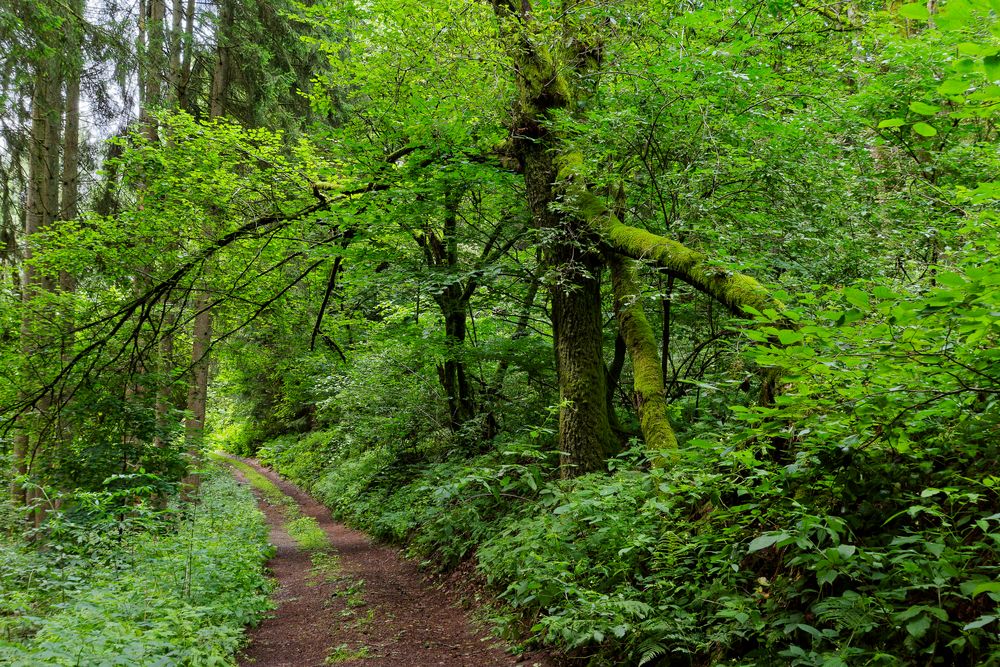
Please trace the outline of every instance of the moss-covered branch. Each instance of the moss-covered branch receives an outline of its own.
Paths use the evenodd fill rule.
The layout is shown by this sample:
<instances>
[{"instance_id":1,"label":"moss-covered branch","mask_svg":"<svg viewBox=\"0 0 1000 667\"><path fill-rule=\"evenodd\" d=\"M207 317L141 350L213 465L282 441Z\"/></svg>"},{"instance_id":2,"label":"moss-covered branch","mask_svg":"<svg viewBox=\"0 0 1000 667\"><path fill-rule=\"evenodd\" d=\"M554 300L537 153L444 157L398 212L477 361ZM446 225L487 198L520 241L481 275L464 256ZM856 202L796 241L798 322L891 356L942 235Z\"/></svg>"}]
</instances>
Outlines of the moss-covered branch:
<instances>
[{"instance_id":1,"label":"moss-covered branch","mask_svg":"<svg viewBox=\"0 0 1000 667\"><path fill-rule=\"evenodd\" d=\"M677 449L678 445L676 437L668 419L663 377L656 339L641 304L636 269L632 260L612 253L609 259L614 297L615 313L633 365L635 399L642 433L650 453L650 459L656 464L665 463Z\"/></svg>"},{"instance_id":2,"label":"moss-covered branch","mask_svg":"<svg viewBox=\"0 0 1000 667\"><path fill-rule=\"evenodd\" d=\"M764 287L752 277L728 271L711 263L706 255L691 249L676 241L622 223L601 198L593 194L579 179L578 171L582 156L577 152L569 152L558 159L559 175L567 199L579 215L600 231L605 242L613 251L634 259L648 261L720 302L736 315L746 316L746 306L761 310L771 307L780 313L784 306L772 297Z\"/></svg>"},{"instance_id":3,"label":"moss-covered branch","mask_svg":"<svg viewBox=\"0 0 1000 667\"><path fill-rule=\"evenodd\" d=\"M622 224L614 215L606 217L603 231L606 242L615 250L629 257L651 261L671 275L689 284L720 302L735 314L743 316L748 306L760 310L771 307L780 312L782 305L774 299L760 283L752 277L737 273L732 273L710 263L706 255L688 248L680 243L637 228Z\"/></svg>"}]
</instances>

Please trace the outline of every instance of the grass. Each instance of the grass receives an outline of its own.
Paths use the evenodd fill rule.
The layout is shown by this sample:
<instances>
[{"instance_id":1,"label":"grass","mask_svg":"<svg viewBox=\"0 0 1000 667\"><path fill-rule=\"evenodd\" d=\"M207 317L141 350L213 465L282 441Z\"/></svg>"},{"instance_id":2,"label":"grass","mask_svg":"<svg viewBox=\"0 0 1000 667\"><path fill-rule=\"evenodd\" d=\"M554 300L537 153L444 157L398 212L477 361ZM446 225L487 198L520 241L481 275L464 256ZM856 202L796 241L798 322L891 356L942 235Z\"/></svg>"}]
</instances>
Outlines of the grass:
<instances>
[{"instance_id":1,"label":"grass","mask_svg":"<svg viewBox=\"0 0 1000 667\"><path fill-rule=\"evenodd\" d=\"M303 550L316 552L328 550L332 547L325 533L319 526L315 518L307 516L301 516L286 522L285 529Z\"/></svg>"},{"instance_id":2,"label":"grass","mask_svg":"<svg viewBox=\"0 0 1000 667\"><path fill-rule=\"evenodd\" d=\"M283 528L296 542L301 550L313 552L325 552L331 550L332 546L325 532L319 526L315 518L303 515L297 502L279 489L272 481L245 462L214 451L210 456L214 459L240 471L253 488L257 489L271 505L280 507L285 518Z\"/></svg>"},{"instance_id":3,"label":"grass","mask_svg":"<svg viewBox=\"0 0 1000 667\"><path fill-rule=\"evenodd\" d=\"M350 649L347 644L342 644L330 650L325 662L327 664L336 664L366 658L370 656L369 650L367 646L362 646L356 649Z\"/></svg>"},{"instance_id":4,"label":"grass","mask_svg":"<svg viewBox=\"0 0 1000 667\"><path fill-rule=\"evenodd\" d=\"M300 549L311 552L312 567L309 576L311 586L323 581L334 583L340 582L343 587L334 595L345 598L345 608L341 615L353 617L356 609L367 606L363 596L364 579L347 583L340 578L340 564L338 556L334 553L328 537L315 518L303 515L297 502L279 489L272 481L248 464L220 453L213 453L211 458L228 465L242 473L252 487L258 490L268 503L280 508L284 516L283 528L296 542ZM326 664L336 664L369 657L369 649L365 645L351 650L347 644L341 644L331 649L326 659ZM366 616L355 621L361 626L374 621L374 610L369 609Z\"/></svg>"}]
</instances>

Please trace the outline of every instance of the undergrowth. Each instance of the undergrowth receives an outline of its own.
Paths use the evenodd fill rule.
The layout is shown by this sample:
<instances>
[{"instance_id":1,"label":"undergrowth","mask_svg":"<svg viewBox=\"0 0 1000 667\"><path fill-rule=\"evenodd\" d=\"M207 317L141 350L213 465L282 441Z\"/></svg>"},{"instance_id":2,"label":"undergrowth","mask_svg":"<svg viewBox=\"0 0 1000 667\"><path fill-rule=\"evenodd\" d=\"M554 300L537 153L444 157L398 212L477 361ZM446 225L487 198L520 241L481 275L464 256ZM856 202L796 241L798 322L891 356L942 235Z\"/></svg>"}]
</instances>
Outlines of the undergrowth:
<instances>
[{"instance_id":1,"label":"undergrowth","mask_svg":"<svg viewBox=\"0 0 1000 667\"><path fill-rule=\"evenodd\" d=\"M651 468L637 448L611 461L610 474L592 474L569 481L554 479L553 454L533 442L510 444L503 451L472 458L411 463L385 446L356 451L336 446L331 433L314 433L304 438L271 440L259 453L263 460L308 486L343 519L383 539L407 544L412 554L444 570L475 555L479 570L507 606L493 618L507 636L556 647L593 664L738 665L999 665L997 556L1000 551L1000 522L994 490L980 481L917 469L885 452L856 453L851 467L814 461L790 467L753 448L718 450L712 458L703 453L668 470ZM871 497L850 501L862 477ZM327 459L323 468L301 466L300 460ZM948 470L961 466L960 453L953 452Z\"/></svg>"},{"instance_id":2,"label":"undergrowth","mask_svg":"<svg viewBox=\"0 0 1000 667\"><path fill-rule=\"evenodd\" d=\"M331 544L326 534L319 526L315 518L302 515L300 507L296 501L283 492L265 476L256 471L253 467L237 459L214 453L212 458L238 469L251 485L261 493L270 504L280 508L284 516L284 528L301 549L308 551L321 551L331 549Z\"/></svg>"},{"instance_id":3,"label":"undergrowth","mask_svg":"<svg viewBox=\"0 0 1000 667\"><path fill-rule=\"evenodd\" d=\"M0 546L0 663L7 665L234 665L234 654L243 641L243 626L256 623L270 607L268 596L271 586L262 568L270 553L264 521L250 493L220 471L209 472L193 500L173 503L164 511L143 503L127 508L133 519L145 514L141 530L126 527L123 507L93 504L85 511L79 507L49 521L61 530L58 539L50 536L41 550L12 545ZM123 527L98 544L82 539L109 513Z\"/></svg>"}]
</instances>

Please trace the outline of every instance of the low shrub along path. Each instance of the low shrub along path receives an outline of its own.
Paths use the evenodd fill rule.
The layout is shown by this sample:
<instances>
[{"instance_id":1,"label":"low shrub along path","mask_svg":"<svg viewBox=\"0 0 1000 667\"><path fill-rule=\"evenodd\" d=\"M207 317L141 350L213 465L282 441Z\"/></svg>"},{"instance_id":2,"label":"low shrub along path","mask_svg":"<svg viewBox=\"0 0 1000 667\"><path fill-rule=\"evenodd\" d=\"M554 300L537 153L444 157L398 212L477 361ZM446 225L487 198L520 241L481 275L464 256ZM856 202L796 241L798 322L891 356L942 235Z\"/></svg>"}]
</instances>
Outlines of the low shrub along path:
<instances>
[{"instance_id":1,"label":"low shrub along path","mask_svg":"<svg viewBox=\"0 0 1000 667\"><path fill-rule=\"evenodd\" d=\"M452 593L428 585L416 566L390 547L374 544L367 536L333 520L327 509L295 486L253 460L225 457L239 482L252 484L269 525L271 540L277 551L269 563L278 584L273 615L250 633L249 645L240 657L240 664L257 667L304 667L334 664L376 666L431 666L466 667L541 665L536 659L518 660L504 651L497 641L476 630Z\"/></svg>"}]
</instances>

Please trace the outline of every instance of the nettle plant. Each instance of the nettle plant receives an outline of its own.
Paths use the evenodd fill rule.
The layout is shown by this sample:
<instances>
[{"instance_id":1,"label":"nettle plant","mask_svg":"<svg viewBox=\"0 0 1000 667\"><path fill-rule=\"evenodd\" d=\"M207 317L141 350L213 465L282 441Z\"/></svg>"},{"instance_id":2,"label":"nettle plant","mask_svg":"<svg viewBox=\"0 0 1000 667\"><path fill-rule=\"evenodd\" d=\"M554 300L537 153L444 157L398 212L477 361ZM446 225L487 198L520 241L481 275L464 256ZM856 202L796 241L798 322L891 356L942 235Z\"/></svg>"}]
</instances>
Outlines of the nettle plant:
<instances>
[{"instance_id":1,"label":"nettle plant","mask_svg":"<svg viewBox=\"0 0 1000 667\"><path fill-rule=\"evenodd\" d=\"M815 647L839 645L843 656L845 632L860 644L891 636L900 647L880 659L890 665L922 655L947 656L957 664L986 664L999 658L995 651L1000 584L996 579L1000 540L1000 513L996 512L1000 470L996 465L1000 416L1000 330L995 313L1000 312L1000 268L994 254L996 242L982 232L994 225L991 213L966 226L971 240L963 247L965 259L952 269L937 268L931 285L894 289L882 285L846 288L800 298L796 331L779 331L761 314L759 330L746 333L760 344L753 355L756 363L781 369L784 390L771 407L733 408L763 455L780 464L792 494L778 526L754 539L748 548L759 559L780 560L788 596L798 599L798 610L786 619L812 637L811 646L793 645L785 655L809 665Z\"/></svg>"}]
</instances>

